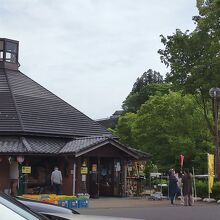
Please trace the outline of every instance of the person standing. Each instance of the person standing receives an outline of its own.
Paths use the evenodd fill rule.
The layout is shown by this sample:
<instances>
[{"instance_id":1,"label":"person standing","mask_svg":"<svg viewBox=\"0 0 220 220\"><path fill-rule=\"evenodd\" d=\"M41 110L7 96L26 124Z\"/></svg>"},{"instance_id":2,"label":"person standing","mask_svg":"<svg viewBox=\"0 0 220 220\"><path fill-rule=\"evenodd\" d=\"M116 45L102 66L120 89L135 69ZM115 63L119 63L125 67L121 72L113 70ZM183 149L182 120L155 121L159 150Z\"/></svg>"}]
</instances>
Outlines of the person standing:
<instances>
[{"instance_id":1,"label":"person standing","mask_svg":"<svg viewBox=\"0 0 220 220\"><path fill-rule=\"evenodd\" d=\"M180 203L183 204L184 204L184 200L182 190L182 172L180 171L174 175L176 176L176 177L178 181L177 183L178 189L177 195L175 195L179 198L180 196Z\"/></svg>"},{"instance_id":2,"label":"person standing","mask_svg":"<svg viewBox=\"0 0 220 220\"><path fill-rule=\"evenodd\" d=\"M53 186L53 190L55 194L60 195L61 193L62 177L61 170L60 172L57 166L53 168L55 169L54 170L51 175L51 185Z\"/></svg>"},{"instance_id":3,"label":"person standing","mask_svg":"<svg viewBox=\"0 0 220 220\"><path fill-rule=\"evenodd\" d=\"M184 174L182 178L183 187L182 185L184 200L184 205L187 206L187 205L192 206L193 202L192 193L192 175L189 171L189 169L185 169L184 172Z\"/></svg>"},{"instance_id":4,"label":"person standing","mask_svg":"<svg viewBox=\"0 0 220 220\"><path fill-rule=\"evenodd\" d=\"M175 172L172 168L169 173L169 195L171 202L172 206L174 203L175 198L177 191L178 193L178 187L177 183L178 181L175 175Z\"/></svg>"}]
</instances>

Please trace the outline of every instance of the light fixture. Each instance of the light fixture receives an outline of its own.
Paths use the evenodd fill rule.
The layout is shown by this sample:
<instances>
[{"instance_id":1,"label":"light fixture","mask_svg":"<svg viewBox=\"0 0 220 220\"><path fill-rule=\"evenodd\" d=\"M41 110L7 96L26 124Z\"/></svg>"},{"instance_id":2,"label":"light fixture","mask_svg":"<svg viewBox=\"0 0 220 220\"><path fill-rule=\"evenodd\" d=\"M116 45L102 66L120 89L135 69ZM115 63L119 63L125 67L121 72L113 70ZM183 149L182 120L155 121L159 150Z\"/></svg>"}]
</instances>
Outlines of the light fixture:
<instances>
[{"instance_id":1,"label":"light fixture","mask_svg":"<svg viewBox=\"0 0 220 220\"><path fill-rule=\"evenodd\" d=\"M17 157L17 162L19 163L23 163L24 161L24 156L20 155L18 156Z\"/></svg>"}]
</instances>

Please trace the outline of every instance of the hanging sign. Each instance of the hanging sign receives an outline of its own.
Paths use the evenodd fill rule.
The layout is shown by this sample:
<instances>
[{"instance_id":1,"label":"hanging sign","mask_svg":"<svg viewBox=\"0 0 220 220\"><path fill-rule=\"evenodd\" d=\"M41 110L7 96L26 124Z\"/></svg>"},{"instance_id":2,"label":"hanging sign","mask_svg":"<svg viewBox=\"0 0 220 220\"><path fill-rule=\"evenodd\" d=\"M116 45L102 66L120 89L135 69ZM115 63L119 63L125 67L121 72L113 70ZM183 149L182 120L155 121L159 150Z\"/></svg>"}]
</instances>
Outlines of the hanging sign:
<instances>
[{"instance_id":1,"label":"hanging sign","mask_svg":"<svg viewBox=\"0 0 220 220\"><path fill-rule=\"evenodd\" d=\"M81 167L81 174L88 174L88 167Z\"/></svg>"},{"instance_id":2,"label":"hanging sign","mask_svg":"<svg viewBox=\"0 0 220 220\"><path fill-rule=\"evenodd\" d=\"M86 182L86 175L82 175L82 181L85 182Z\"/></svg>"},{"instance_id":3,"label":"hanging sign","mask_svg":"<svg viewBox=\"0 0 220 220\"><path fill-rule=\"evenodd\" d=\"M92 172L95 173L97 172L97 164L92 164Z\"/></svg>"},{"instance_id":4,"label":"hanging sign","mask_svg":"<svg viewBox=\"0 0 220 220\"><path fill-rule=\"evenodd\" d=\"M22 166L22 173L28 174L31 173L31 166Z\"/></svg>"},{"instance_id":5,"label":"hanging sign","mask_svg":"<svg viewBox=\"0 0 220 220\"><path fill-rule=\"evenodd\" d=\"M115 166L115 171L117 172L121 171L121 167L120 162L117 162Z\"/></svg>"}]
</instances>

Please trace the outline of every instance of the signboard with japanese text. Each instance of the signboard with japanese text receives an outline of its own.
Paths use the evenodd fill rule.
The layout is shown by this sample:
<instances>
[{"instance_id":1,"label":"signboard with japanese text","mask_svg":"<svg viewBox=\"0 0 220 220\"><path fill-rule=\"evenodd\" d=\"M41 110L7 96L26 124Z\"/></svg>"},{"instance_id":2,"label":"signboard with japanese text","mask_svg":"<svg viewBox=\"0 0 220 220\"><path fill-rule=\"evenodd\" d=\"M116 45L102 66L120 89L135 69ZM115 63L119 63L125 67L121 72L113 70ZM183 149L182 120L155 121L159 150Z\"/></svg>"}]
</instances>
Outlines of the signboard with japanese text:
<instances>
[{"instance_id":1,"label":"signboard with japanese text","mask_svg":"<svg viewBox=\"0 0 220 220\"><path fill-rule=\"evenodd\" d=\"M88 167L81 167L81 174L88 174Z\"/></svg>"},{"instance_id":2,"label":"signboard with japanese text","mask_svg":"<svg viewBox=\"0 0 220 220\"><path fill-rule=\"evenodd\" d=\"M26 174L30 174L31 172L31 166L22 166L22 173Z\"/></svg>"}]
</instances>

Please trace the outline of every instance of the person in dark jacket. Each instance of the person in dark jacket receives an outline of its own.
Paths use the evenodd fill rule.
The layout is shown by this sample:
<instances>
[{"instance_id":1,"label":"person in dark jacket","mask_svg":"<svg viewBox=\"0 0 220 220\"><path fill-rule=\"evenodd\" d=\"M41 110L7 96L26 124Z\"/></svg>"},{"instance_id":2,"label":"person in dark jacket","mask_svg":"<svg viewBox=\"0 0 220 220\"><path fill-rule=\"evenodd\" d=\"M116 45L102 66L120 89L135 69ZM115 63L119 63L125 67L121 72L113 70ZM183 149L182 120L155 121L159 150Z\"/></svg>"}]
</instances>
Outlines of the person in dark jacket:
<instances>
[{"instance_id":1,"label":"person in dark jacket","mask_svg":"<svg viewBox=\"0 0 220 220\"><path fill-rule=\"evenodd\" d=\"M192 175L189 171L189 169L185 169L184 172L184 174L182 178L182 182L183 186L182 185L184 200L184 205L187 206L187 205L192 206L193 202L192 193Z\"/></svg>"},{"instance_id":2,"label":"person in dark jacket","mask_svg":"<svg viewBox=\"0 0 220 220\"><path fill-rule=\"evenodd\" d=\"M171 168L169 175L169 195L171 202L171 204L174 204L175 197L177 192L178 192L178 187L177 183L178 181L175 175L175 171L172 169Z\"/></svg>"}]
</instances>

